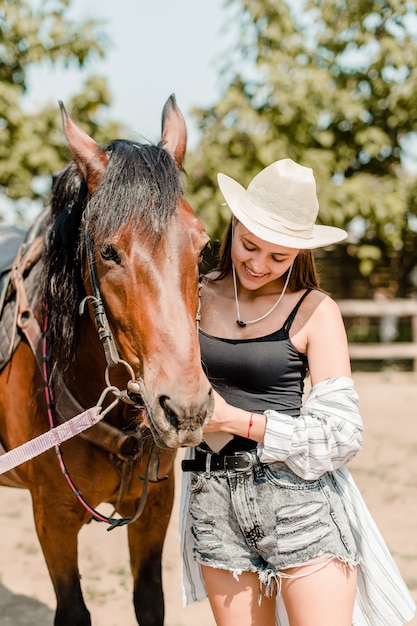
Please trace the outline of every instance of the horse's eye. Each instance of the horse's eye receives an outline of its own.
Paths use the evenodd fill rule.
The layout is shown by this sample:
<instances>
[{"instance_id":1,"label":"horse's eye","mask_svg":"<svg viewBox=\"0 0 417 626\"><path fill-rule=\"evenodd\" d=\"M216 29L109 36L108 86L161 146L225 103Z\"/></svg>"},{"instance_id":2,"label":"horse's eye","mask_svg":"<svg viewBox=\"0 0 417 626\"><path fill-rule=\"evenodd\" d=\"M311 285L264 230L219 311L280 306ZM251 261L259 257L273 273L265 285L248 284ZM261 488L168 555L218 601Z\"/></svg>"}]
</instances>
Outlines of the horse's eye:
<instances>
[{"instance_id":1,"label":"horse's eye","mask_svg":"<svg viewBox=\"0 0 417 626\"><path fill-rule=\"evenodd\" d=\"M120 264L120 257L117 251L113 245L109 244L104 244L100 249L100 255L103 260L107 262L110 261L114 261L112 262Z\"/></svg>"}]
</instances>

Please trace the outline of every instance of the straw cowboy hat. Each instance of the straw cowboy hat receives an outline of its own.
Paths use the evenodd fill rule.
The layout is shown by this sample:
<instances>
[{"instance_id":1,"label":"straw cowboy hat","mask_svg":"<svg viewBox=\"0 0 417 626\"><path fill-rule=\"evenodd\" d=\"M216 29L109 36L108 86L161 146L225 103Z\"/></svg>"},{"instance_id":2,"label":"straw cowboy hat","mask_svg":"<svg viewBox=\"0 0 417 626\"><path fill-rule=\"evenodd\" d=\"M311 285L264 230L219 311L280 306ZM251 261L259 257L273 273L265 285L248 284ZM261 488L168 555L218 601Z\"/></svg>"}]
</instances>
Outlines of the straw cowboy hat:
<instances>
[{"instance_id":1,"label":"straw cowboy hat","mask_svg":"<svg viewBox=\"0 0 417 626\"><path fill-rule=\"evenodd\" d=\"M347 238L347 233L339 228L315 224L319 208L316 191L316 185L312 169L302 166L287 158L274 162L255 176L246 189L232 178L221 173L217 174L219 187L232 213L245 227L262 240L286 247L301 249L312 249L329 245Z\"/></svg>"}]
</instances>

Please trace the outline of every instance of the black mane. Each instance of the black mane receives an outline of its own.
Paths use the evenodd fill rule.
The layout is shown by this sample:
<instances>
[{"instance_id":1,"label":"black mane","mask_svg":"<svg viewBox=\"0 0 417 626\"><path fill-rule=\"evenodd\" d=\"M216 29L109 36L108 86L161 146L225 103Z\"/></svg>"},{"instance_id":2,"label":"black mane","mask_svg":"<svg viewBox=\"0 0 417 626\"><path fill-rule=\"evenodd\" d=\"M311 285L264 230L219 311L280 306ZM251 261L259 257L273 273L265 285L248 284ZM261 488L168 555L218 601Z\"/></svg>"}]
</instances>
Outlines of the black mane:
<instances>
[{"instance_id":1,"label":"black mane","mask_svg":"<svg viewBox=\"0 0 417 626\"><path fill-rule=\"evenodd\" d=\"M51 207L45 242L44 263L39 301L41 305L47 303L50 316L49 325L51 358L62 370L67 368L74 354L74 348L78 339L79 319L78 304L86 296L81 273L84 260L84 219L97 247L107 237L129 222L134 227L140 223L142 232L156 243L166 227L182 192L180 173L172 157L159 146L142 144L123 140L116 140L102 148L111 156L95 194L89 199L86 184L77 171L75 164L71 163L55 178L52 190Z\"/></svg>"}]
</instances>

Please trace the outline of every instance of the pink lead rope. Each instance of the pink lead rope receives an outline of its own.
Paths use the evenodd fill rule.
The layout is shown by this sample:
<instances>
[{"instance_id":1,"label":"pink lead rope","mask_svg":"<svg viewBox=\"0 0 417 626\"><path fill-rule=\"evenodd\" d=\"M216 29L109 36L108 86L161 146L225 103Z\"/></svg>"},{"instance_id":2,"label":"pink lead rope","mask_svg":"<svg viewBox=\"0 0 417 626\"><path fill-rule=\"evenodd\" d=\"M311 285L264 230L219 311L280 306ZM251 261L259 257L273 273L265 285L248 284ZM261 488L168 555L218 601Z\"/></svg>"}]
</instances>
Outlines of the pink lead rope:
<instances>
[{"instance_id":1,"label":"pink lead rope","mask_svg":"<svg viewBox=\"0 0 417 626\"><path fill-rule=\"evenodd\" d=\"M19 446L0 456L0 475L29 460L51 448L75 436L98 423L104 416L100 406L95 406L74 417L60 425L51 429L47 432Z\"/></svg>"}]
</instances>

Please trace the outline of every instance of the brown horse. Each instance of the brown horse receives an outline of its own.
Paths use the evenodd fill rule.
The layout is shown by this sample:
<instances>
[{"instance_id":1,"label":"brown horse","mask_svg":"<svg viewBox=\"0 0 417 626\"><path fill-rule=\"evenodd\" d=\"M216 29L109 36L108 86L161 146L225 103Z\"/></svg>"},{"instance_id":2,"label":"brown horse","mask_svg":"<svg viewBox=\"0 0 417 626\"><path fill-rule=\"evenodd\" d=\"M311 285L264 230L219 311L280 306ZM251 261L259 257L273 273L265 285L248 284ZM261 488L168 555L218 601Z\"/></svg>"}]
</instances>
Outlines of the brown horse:
<instances>
[{"instance_id":1,"label":"brown horse","mask_svg":"<svg viewBox=\"0 0 417 626\"><path fill-rule=\"evenodd\" d=\"M106 389L115 396L102 423L80 435L0 476L0 484L30 489L36 529L56 594L55 626L90 626L91 619L82 595L77 555L77 538L81 527L93 518L117 525L127 522L136 617L141 626L161 626L165 617L161 579L161 554L173 500L173 464L177 447L200 443L203 423L212 411L212 390L201 368L196 319L198 308L198 263L208 238L183 195L180 179L186 146L185 122L171 95L162 113L162 137L159 146L118 139L101 148L71 120L62 105L64 129L73 160L54 180L51 204L30 230L22 253L15 260L6 302L16 314L18 328L9 357L0 374L0 441L8 451L30 440L86 408L95 407ZM104 520L95 508L102 502L111 503L118 517ZM146 488L147 500L141 498Z\"/></svg>"}]
</instances>

